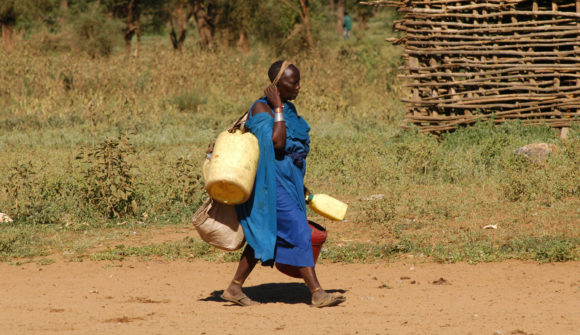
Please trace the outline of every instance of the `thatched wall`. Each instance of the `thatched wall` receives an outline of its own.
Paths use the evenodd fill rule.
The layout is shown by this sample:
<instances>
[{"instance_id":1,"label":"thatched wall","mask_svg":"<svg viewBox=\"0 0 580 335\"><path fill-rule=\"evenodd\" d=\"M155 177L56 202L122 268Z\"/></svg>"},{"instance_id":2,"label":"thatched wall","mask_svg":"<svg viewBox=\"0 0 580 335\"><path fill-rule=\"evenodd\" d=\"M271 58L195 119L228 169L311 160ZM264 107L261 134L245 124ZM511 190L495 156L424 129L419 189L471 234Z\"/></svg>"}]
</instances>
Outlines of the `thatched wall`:
<instances>
[{"instance_id":1,"label":"thatched wall","mask_svg":"<svg viewBox=\"0 0 580 335\"><path fill-rule=\"evenodd\" d=\"M409 105L406 120L426 132L437 132L454 129L459 125L472 124L479 120L493 119L497 123L510 119L520 119L527 124L546 123L555 127L568 127L575 118L580 119L580 0L539 1L521 0L492 0L478 1L444 0L435 1L421 0L405 0L401 1L374 1L367 4L396 7L404 18L395 22L395 29L404 33L400 39L391 38L386 40L405 46L406 65L402 76L408 79L410 98L404 100Z\"/></svg>"}]
</instances>

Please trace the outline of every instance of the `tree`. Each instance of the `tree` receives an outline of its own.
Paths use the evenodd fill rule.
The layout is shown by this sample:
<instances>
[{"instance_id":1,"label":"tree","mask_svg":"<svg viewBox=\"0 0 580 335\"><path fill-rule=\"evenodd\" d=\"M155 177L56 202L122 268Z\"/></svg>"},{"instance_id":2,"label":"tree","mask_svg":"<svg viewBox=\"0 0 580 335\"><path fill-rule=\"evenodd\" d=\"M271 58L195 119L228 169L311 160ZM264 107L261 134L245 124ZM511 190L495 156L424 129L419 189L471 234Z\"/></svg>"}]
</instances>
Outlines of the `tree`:
<instances>
[{"instance_id":1,"label":"tree","mask_svg":"<svg viewBox=\"0 0 580 335\"><path fill-rule=\"evenodd\" d=\"M69 1L67 0L60 0L59 9L59 18L58 20L61 27L65 24L66 20L66 14L68 13L69 7Z\"/></svg>"},{"instance_id":2,"label":"tree","mask_svg":"<svg viewBox=\"0 0 580 335\"><path fill-rule=\"evenodd\" d=\"M85 52L92 57L103 56L109 56L112 52L117 42L121 42L120 34L118 32L122 30L124 26L124 22L112 16L111 12L105 7L101 6L99 2L79 2L71 7L70 14L67 25L72 32L71 47L77 50Z\"/></svg>"},{"instance_id":3,"label":"tree","mask_svg":"<svg viewBox=\"0 0 580 335\"><path fill-rule=\"evenodd\" d=\"M186 22L189 15L184 17L184 0L177 0L176 7L169 19L171 27L170 36L171 41L173 46L175 50L181 50L186 36ZM175 25L174 21L176 21L178 32L179 30L179 36L176 32Z\"/></svg>"},{"instance_id":4,"label":"tree","mask_svg":"<svg viewBox=\"0 0 580 335\"><path fill-rule=\"evenodd\" d=\"M304 28L306 33L306 37L308 45L311 50L314 48L314 44L310 24L309 5L308 0L299 0L300 8L299 8L288 0L283 0L284 3L298 13L302 22Z\"/></svg>"},{"instance_id":5,"label":"tree","mask_svg":"<svg viewBox=\"0 0 580 335\"><path fill-rule=\"evenodd\" d=\"M216 34L220 34L221 41L229 46L235 45L245 52L248 52L250 47L249 42L249 36L250 32L255 32L259 21L263 15L256 15L256 13L263 13L260 9L266 7L267 2L240 0L216 0L216 11L215 22Z\"/></svg>"},{"instance_id":6,"label":"tree","mask_svg":"<svg viewBox=\"0 0 580 335\"><path fill-rule=\"evenodd\" d=\"M17 17L14 6L14 0L7 0L0 3L0 25L2 32L2 38L5 50L10 51L12 47L13 41L13 28L16 22Z\"/></svg>"},{"instance_id":7,"label":"tree","mask_svg":"<svg viewBox=\"0 0 580 335\"><path fill-rule=\"evenodd\" d=\"M367 27L368 20L374 16L375 10L372 6L363 5L359 5L357 12L358 27L360 31L364 31L368 28Z\"/></svg>"},{"instance_id":8,"label":"tree","mask_svg":"<svg viewBox=\"0 0 580 335\"><path fill-rule=\"evenodd\" d=\"M341 37L343 33L344 16L345 10L345 0L338 0L336 8L337 8L337 32Z\"/></svg>"},{"instance_id":9,"label":"tree","mask_svg":"<svg viewBox=\"0 0 580 335\"><path fill-rule=\"evenodd\" d=\"M26 29L38 24L45 23L58 7L57 0L0 0L0 27L2 31L2 38L5 50L11 50L13 43L13 35L14 29L18 26L22 29Z\"/></svg>"},{"instance_id":10,"label":"tree","mask_svg":"<svg viewBox=\"0 0 580 335\"><path fill-rule=\"evenodd\" d=\"M215 4L215 0L209 0L205 1L201 0L189 0L192 7L192 11L199 33L201 39L201 43L203 47L210 49L214 49L214 38L215 28L214 21L216 9Z\"/></svg>"},{"instance_id":11,"label":"tree","mask_svg":"<svg viewBox=\"0 0 580 335\"><path fill-rule=\"evenodd\" d=\"M126 54L130 54L132 47L132 40L135 35L137 36L137 42L135 52L135 56L138 56L139 52L142 33L139 19L141 12L141 6L144 6L143 1L129 0L105 0L105 6L112 16L125 21L125 26L123 29L123 36L125 43Z\"/></svg>"},{"instance_id":12,"label":"tree","mask_svg":"<svg viewBox=\"0 0 580 335\"><path fill-rule=\"evenodd\" d=\"M138 36L137 37L137 43L136 45L135 56L138 56L140 48L141 39L142 33L139 18L140 13L139 8L135 3L135 0L130 0L127 6L126 25L124 32L124 38L126 45L126 51L129 55L131 51L131 42L134 35Z\"/></svg>"},{"instance_id":13,"label":"tree","mask_svg":"<svg viewBox=\"0 0 580 335\"><path fill-rule=\"evenodd\" d=\"M349 11L356 13L357 17L357 26L360 31L366 31L367 27L368 20L374 16L376 11L375 7L368 5L361 4L362 0L356 0L356 4L352 4Z\"/></svg>"},{"instance_id":14,"label":"tree","mask_svg":"<svg viewBox=\"0 0 580 335\"><path fill-rule=\"evenodd\" d=\"M147 14L154 16L161 16L165 15L164 8L170 0L102 0L95 2L103 4L112 17L117 18L124 21L123 36L125 42L125 46L127 54L131 53L133 36L137 36L137 41L135 49L135 56L139 55L142 32L141 19L142 15Z\"/></svg>"}]
</instances>

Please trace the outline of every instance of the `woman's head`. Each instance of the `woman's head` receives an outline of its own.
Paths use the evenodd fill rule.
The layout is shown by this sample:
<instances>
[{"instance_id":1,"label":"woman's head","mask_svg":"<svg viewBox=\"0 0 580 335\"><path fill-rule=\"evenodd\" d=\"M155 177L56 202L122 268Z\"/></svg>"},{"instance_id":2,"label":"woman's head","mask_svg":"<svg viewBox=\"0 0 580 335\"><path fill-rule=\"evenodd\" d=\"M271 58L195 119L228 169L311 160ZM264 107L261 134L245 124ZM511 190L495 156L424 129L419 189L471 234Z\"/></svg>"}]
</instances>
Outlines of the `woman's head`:
<instances>
[{"instance_id":1,"label":"woman's head","mask_svg":"<svg viewBox=\"0 0 580 335\"><path fill-rule=\"evenodd\" d=\"M300 73L297 67L292 64L285 63L284 61L277 61L272 64L268 72L268 75L271 82L277 86L281 99L284 101L292 100L296 98L300 89Z\"/></svg>"}]
</instances>

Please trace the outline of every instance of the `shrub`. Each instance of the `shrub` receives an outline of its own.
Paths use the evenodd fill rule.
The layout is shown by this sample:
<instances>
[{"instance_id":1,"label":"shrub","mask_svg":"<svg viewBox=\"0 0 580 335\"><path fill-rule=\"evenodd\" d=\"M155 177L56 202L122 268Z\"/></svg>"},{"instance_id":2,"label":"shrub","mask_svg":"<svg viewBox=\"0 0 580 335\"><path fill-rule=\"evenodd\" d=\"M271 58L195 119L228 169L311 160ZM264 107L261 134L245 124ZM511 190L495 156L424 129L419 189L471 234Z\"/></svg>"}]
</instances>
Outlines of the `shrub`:
<instances>
[{"instance_id":1,"label":"shrub","mask_svg":"<svg viewBox=\"0 0 580 335\"><path fill-rule=\"evenodd\" d=\"M395 194L389 193L381 199L372 200L368 201L366 205L363 208L367 218L370 222L385 225L389 224L397 215L397 210L396 208L400 194Z\"/></svg>"},{"instance_id":2,"label":"shrub","mask_svg":"<svg viewBox=\"0 0 580 335\"><path fill-rule=\"evenodd\" d=\"M560 148L557 153L553 153L545 162L535 162L524 156L512 154L502 164L503 171L500 176L500 189L503 196L509 201L532 200L540 199L547 203L577 194L580 187L580 155L577 154L580 150L580 142L574 139L569 141L560 142Z\"/></svg>"},{"instance_id":3,"label":"shrub","mask_svg":"<svg viewBox=\"0 0 580 335\"><path fill-rule=\"evenodd\" d=\"M193 91L194 92L189 91L187 92L183 92L176 95L171 99L171 103L173 103L180 111L197 112L199 107L199 106L203 105L207 103L207 99L201 95L197 92Z\"/></svg>"},{"instance_id":4,"label":"shrub","mask_svg":"<svg viewBox=\"0 0 580 335\"><path fill-rule=\"evenodd\" d=\"M93 58L99 56L110 56L115 46L120 42L122 34L121 31L121 26L119 22L106 16L98 2L87 4L78 7L75 14L71 16L69 29L72 30L72 47L86 53Z\"/></svg>"},{"instance_id":5,"label":"shrub","mask_svg":"<svg viewBox=\"0 0 580 335\"><path fill-rule=\"evenodd\" d=\"M10 205L7 210L10 212L14 219L17 219L28 216L33 212L37 203L37 185L34 178L35 178L36 172L31 162L26 162L24 163L19 163L11 167L10 173L7 181L3 183L4 194L5 202Z\"/></svg>"},{"instance_id":6,"label":"shrub","mask_svg":"<svg viewBox=\"0 0 580 335\"><path fill-rule=\"evenodd\" d=\"M134 153L134 148L129 142L127 137L121 137L117 139L107 139L88 151L83 152L79 158L83 160L87 165L84 175L86 183L86 188L84 194L86 202L93 205L110 218L118 218L127 215L135 215L137 211L136 195L134 191L134 177L131 170L132 168L128 161L129 156Z\"/></svg>"},{"instance_id":7,"label":"shrub","mask_svg":"<svg viewBox=\"0 0 580 335\"><path fill-rule=\"evenodd\" d=\"M176 184L176 189L177 191L174 197L175 201L190 205L193 204L200 199L199 195L202 193L203 187L201 177L190 160L184 157L179 157L172 168L174 174L173 179Z\"/></svg>"}]
</instances>

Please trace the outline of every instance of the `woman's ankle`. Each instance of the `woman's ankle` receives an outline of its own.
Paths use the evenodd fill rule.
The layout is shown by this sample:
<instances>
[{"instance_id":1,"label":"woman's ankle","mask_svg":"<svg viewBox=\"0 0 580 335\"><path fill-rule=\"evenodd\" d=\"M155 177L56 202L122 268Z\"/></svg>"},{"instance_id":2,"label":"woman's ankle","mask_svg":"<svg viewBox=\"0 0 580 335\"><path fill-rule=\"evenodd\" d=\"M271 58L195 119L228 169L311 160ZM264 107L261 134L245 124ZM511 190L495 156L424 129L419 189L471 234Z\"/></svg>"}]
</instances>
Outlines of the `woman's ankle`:
<instances>
[{"instance_id":1,"label":"woman's ankle","mask_svg":"<svg viewBox=\"0 0 580 335\"><path fill-rule=\"evenodd\" d=\"M328 294L325 290L320 287L311 291L311 296L313 300L318 300L322 298Z\"/></svg>"},{"instance_id":2,"label":"woman's ankle","mask_svg":"<svg viewBox=\"0 0 580 335\"><path fill-rule=\"evenodd\" d=\"M234 279L229 284L226 290L232 294L234 294L234 295L239 293L242 292L242 288L243 282L239 281L238 281Z\"/></svg>"}]
</instances>

